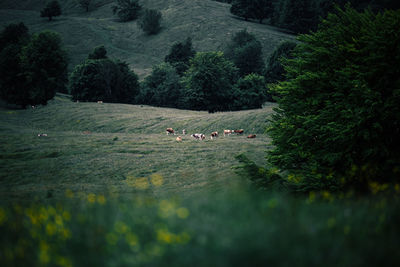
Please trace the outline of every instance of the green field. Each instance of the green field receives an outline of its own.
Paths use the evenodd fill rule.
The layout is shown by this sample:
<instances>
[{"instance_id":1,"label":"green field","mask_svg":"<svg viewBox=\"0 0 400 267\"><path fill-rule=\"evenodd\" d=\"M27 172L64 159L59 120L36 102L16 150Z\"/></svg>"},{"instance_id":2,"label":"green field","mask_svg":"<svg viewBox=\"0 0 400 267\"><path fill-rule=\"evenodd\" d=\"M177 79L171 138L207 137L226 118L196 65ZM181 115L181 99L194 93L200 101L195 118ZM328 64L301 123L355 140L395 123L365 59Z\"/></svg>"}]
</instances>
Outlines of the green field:
<instances>
[{"instance_id":1,"label":"green field","mask_svg":"<svg viewBox=\"0 0 400 267\"><path fill-rule=\"evenodd\" d=\"M1 110L0 118L1 124L1 187L0 191L3 196L33 196L46 197L48 191L56 197L63 194L67 188L77 191L105 193L112 189L125 194L137 193L136 181L147 181L154 173L163 177L163 187L149 186L143 190L155 196L190 194L204 190L209 191L220 191L226 189L227 184L236 184L240 179L231 168L237 163L234 157L241 153L248 153L251 159L263 164L266 149L269 144L269 139L264 133L273 105L257 110L209 114L205 112L187 111L172 109L116 104L72 103L67 96L58 96L46 106L25 110ZM222 133L224 129L245 129L245 133L240 136L234 135L210 140L210 132L215 131ZM165 130L169 126L180 132L185 128L188 134L183 137L183 142L177 142L174 135L166 135ZM203 133L208 136L203 142L189 137L193 133ZM257 139L247 139L245 134L257 134ZM37 137L41 133L46 133L48 137Z\"/></svg>"}]
</instances>

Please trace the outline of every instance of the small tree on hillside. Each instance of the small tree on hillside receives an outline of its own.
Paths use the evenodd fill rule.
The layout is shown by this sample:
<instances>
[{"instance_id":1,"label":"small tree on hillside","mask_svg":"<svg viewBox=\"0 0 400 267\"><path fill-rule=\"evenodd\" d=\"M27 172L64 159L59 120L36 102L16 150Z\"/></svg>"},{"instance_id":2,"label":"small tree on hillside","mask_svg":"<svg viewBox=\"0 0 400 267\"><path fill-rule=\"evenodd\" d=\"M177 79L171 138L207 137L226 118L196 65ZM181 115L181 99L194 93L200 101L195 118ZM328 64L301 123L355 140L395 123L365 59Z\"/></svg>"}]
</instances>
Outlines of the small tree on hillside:
<instances>
[{"instance_id":1,"label":"small tree on hillside","mask_svg":"<svg viewBox=\"0 0 400 267\"><path fill-rule=\"evenodd\" d=\"M251 73L256 73L261 75L264 71L265 66L262 55L262 47L260 42L256 38L253 34L248 33L246 30L242 30L234 35L226 50L226 57L233 61L235 65L239 68L239 72L240 76L244 76Z\"/></svg>"},{"instance_id":2,"label":"small tree on hillside","mask_svg":"<svg viewBox=\"0 0 400 267\"><path fill-rule=\"evenodd\" d=\"M178 74L181 75L188 69L190 60L193 58L196 52L193 48L191 38L189 37L184 41L186 42L180 42L173 44L168 55L165 57L164 61L169 63L176 68Z\"/></svg>"},{"instance_id":3,"label":"small tree on hillside","mask_svg":"<svg viewBox=\"0 0 400 267\"><path fill-rule=\"evenodd\" d=\"M78 4L83 8L87 11L85 12L89 12L89 7L92 1L93 0L77 0Z\"/></svg>"},{"instance_id":4,"label":"small tree on hillside","mask_svg":"<svg viewBox=\"0 0 400 267\"><path fill-rule=\"evenodd\" d=\"M74 100L93 101L97 101L99 100L116 103L134 103L139 91L139 84L137 75L132 71L129 68L128 64L118 61L114 61L107 58L101 58L99 59L88 59L83 63L76 66L70 76L70 85L69 83L70 92Z\"/></svg>"},{"instance_id":5,"label":"small tree on hillside","mask_svg":"<svg viewBox=\"0 0 400 267\"><path fill-rule=\"evenodd\" d=\"M113 6L112 9L114 14L117 14L121 21L125 22L137 19L139 15L139 13L142 7L141 6L139 2L139 0L117 0L117 5Z\"/></svg>"},{"instance_id":6,"label":"small tree on hillside","mask_svg":"<svg viewBox=\"0 0 400 267\"><path fill-rule=\"evenodd\" d=\"M106 53L107 55L107 52L104 46L105 45L100 45L102 46L95 47L93 51L93 52L88 55L88 59L103 59L107 58Z\"/></svg>"},{"instance_id":7,"label":"small tree on hillside","mask_svg":"<svg viewBox=\"0 0 400 267\"><path fill-rule=\"evenodd\" d=\"M52 1L48 3L45 8L41 10L41 17L48 17L49 21L53 20L52 19L52 17L59 16L61 15L61 9L60 5L58 1Z\"/></svg>"},{"instance_id":8,"label":"small tree on hillside","mask_svg":"<svg viewBox=\"0 0 400 267\"><path fill-rule=\"evenodd\" d=\"M183 78L184 90L183 102L186 108L197 110L207 110L210 112L229 110L233 110L233 103L235 96L233 86L236 82L237 78L237 69L234 64L225 58L222 52L198 52L191 62L191 65Z\"/></svg>"},{"instance_id":9,"label":"small tree on hillside","mask_svg":"<svg viewBox=\"0 0 400 267\"><path fill-rule=\"evenodd\" d=\"M233 0L232 3L230 10L231 13L239 17L241 17L245 19L246 21L250 18L252 18L251 3L252 0Z\"/></svg>"},{"instance_id":10,"label":"small tree on hillside","mask_svg":"<svg viewBox=\"0 0 400 267\"><path fill-rule=\"evenodd\" d=\"M151 9L146 9L144 13L139 22L139 25L142 30L149 35L158 33L161 29L161 23L162 15L160 11Z\"/></svg>"}]
</instances>

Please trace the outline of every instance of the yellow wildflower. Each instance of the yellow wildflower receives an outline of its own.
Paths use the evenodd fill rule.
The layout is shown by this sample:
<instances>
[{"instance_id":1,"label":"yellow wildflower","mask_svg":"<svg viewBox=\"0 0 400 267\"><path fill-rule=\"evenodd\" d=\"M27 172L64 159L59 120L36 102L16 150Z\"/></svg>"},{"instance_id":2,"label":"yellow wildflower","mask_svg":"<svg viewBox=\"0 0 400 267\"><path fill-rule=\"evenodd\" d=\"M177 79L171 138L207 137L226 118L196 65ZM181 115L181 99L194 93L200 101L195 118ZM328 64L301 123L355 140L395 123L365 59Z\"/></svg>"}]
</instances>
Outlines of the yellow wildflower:
<instances>
[{"instance_id":1,"label":"yellow wildflower","mask_svg":"<svg viewBox=\"0 0 400 267\"><path fill-rule=\"evenodd\" d=\"M189 215L189 210L187 208L181 207L180 209L179 207L176 211L177 216L181 219L186 219Z\"/></svg>"},{"instance_id":2,"label":"yellow wildflower","mask_svg":"<svg viewBox=\"0 0 400 267\"><path fill-rule=\"evenodd\" d=\"M162 186L163 182L163 176L159 174L153 174L150 176L151 182L154 186Z\"/></svg>"},{"instance_id":3,"label":"yellow wildflower","mask_svg":"<svg viewBox=\"0 0 400 267\"><path fill-rule=\"evenodd\" d=\"M96 195L93 193L89 193L87 197L87 201L92 204L96 202Z\"/></svg>"},{"instance_id":4,"label":"yellow wildflower","mask_svg":"<svg viewBox=\"0 0 400 267\"><path fill-rule=\"evenodd\" d=\"M100 205L104 205L106 203L106 199L104 195L100 195L97 197L97 201Z\"/></svg>"}]
</instances>

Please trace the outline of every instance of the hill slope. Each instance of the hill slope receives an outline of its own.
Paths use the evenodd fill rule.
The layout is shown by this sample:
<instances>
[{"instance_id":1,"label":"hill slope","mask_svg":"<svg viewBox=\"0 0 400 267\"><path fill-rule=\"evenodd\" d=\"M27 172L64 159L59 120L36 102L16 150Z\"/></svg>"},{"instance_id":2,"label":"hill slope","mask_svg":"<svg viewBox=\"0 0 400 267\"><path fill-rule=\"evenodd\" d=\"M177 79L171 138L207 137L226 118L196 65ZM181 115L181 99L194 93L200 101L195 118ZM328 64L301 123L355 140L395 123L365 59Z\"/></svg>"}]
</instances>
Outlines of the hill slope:
<instances>
[{"instance_id":1,"label":"hill slope","mask_svg":"<svg viewBox=\"0 0 400 267\"><path fill-rule=\"evenodd\" d=\"M269 116L272 112L272 106L256 110L209 114L205 112L200 112L129 105L86 103L73 103L66 97L58 96L46 106L25 110L16 110L0 109L0 194L6 199L26 197L45 197L50 191L52 195L62 197L67 188L74 191L97 192L105 192L114 191L122 194L143 193L161 196L174 194L189 195L199 192L211 192L227 190L233 185L242 183L246 180L239 177L231 167L239 164L234 157L244 152L261 165L264 161L265 151L269 146L270 139L263 134ZM244 136L221 136L215 140L210 140L209 134L213 131L236 128L245 128L245 134L257 133L257 139L248 139ZM206 140L202 141L195 140L188 135L183 136L183 142L179 143L175 140L176 136L164 134L167 127L172 127L180 131L185 128L189 134L202 132L208 135ZM151 183L152 177L161 177L162 185L155 186ZM38 133L46 133L47 136L39 137Z\"/></svg>"},{"instance_id":2,"label":"hill slope","mask_svg":"<svg viewBox=\"0 0 400 267\"><path fill-rule=\"evenodd\" d=\"M123 23L117 21L111 10L114 1L105 0L97 1L95 6L87 13L77 5L75 0L60 1L63 8L63 15L55 18L53 22L49 22L44 18L40 18L40 11L47 1L37 0L14 1L5 0L0 3L0 25L5 25L22 21L28 26L31 32L36 32L46 29L57 31L62 35L65 46L69 52L70 60L70 68L83 61L95 46L105 44L110 57L120 59L129 63L136 73L142 78L150 72L153 65L160 63L168 52L172 44L177 41L183 41L187 37L191 37L196 51L206 51L223 50L226 44L237 31L245 29L256 35L262 44L265 60L281 41L295 38L293 36L279 32L268 26L245 21L232 17L228 9L231 5L209 0L152 0L142 1L144 7L161 10L163 16L162 31L154 36L147 36L138 27L136 21Z\"/></svg>"}]
</instances>

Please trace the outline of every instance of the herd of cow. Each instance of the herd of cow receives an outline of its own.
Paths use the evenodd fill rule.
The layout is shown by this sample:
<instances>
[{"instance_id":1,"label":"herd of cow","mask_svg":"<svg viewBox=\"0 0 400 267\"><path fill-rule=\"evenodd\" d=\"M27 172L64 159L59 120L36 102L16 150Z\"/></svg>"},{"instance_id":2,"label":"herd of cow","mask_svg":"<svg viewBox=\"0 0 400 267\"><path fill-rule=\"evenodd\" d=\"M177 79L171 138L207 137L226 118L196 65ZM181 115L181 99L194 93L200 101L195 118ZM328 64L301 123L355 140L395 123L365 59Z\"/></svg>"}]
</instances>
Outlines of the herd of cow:
<instances>
[{"instance_id":1,"label":"herd of cow","mask_svg":"<svg viewBox=\"0 0 400 267\"><path fill-rule=\"evenodd\" d=\"M223 131L223 135L225 136L229 135L234 134L240 135L244 133L244 130L242 129L238 129L240 130L225 130ZM197 140L202 140L206 139L206 136L204 134L200 133L194 133L196 134L191 134L191 138L192 137ZM176 131L172 128L168 128L166 129L166 133L167 135L171 134L176 135ZM220 134L216 131L211 133L210 138L212 141L215 137L216 139L219 135ZM248 138L256 138L256 136L255 134L251 134L246 137ZM179 136L175 139L179 142L181 142L183 137ZM182 130L182 135L186 135L186 129Z\"/></svg>"}]
</instances>

